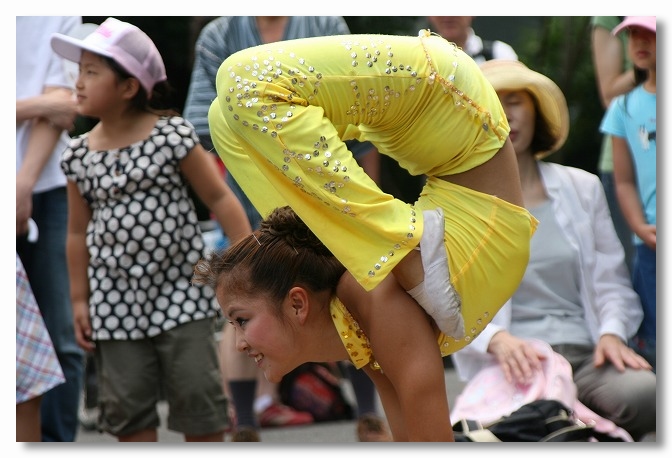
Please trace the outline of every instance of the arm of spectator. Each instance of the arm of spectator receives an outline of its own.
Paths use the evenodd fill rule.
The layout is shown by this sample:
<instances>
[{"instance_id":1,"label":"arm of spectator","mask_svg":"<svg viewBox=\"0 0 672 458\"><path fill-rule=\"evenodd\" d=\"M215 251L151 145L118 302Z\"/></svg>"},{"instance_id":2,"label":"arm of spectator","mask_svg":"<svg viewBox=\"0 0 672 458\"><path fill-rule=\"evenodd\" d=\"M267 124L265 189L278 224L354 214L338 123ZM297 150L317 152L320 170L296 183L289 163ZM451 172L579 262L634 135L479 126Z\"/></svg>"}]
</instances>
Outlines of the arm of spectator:
<instances>
[{"instance_id":1,"label":"arm of spectator","mask_svg":"<svg viewBox=\"0 0 672 458\"><path fill-rule=\"evenodd\" d=\"M599 335L610 335L618 337L623 342L627 342L636 332L642 320L643 314L639 297L633 289L629 271L625 262L624 251L613 224L603 186L597 176L583 173L572 175L575 179L575 188L579 191L577 195L590 218L588 226L593 232L594 249L593 260L593 268L588 270L595 295L589 305L594 311L597 321Z\"/></svg>"},{"instance_id":2,"label":"arm of spectator","mask_svg":"<svg viewBox=\"0 0 672 458\"><path fill-rule=\"evenodd\" d=\"M68 207L68 223L66 241L66 251L68 270L70 282L70 291L76 340L80 347L86 351L91 352L95 347L91 339L91 327L89 311L89 297L90 291L88 275L89 253L86 241L87 228L92 215L89 206L81 195L75 182L67 181Z\"/></svg>"},{"instance_id":3,"label":"arm of spectator","mask_svg":"<svg viewBox=\"0 0 672 458\"><path fill-rule=\"evenodd\" d=\"M610 361L619 372L623 372L627 366L636 369L652 370L652 366L641 356L622 341L620 337L610 334L606 334L601 336L596 346L594 353L594 363L596 367L602 366L605 362Z\"/></svg>"},{"instance_id":4,"label":"arm of spectator","mask_svg":"<svg viewBox=\"0 0 672 458\"><path fill-rule=\"evenodd\" d=\"M43 95L30 99L17 102L16 114L17 120L22 119L26 122L33 122L24 159L16 175L16 235L23 234L28 230L28 220L32 213L32 194L34 187L51 155L59 138L62 133L62 129L53 125L50 119L61 118L54 113L64 113L68 110L55 107L64 106L62 94L64 90L60 88L46 89ZM72 120L74 120L75 113L73 104Z\"/></svg>"},{"instance_id":5,"label":"arm of spectator","mask_svg":"<svg viewBox=\"0 0 672 458\"><path fill-rule=\"evenodd\" d=\"M469 380L485 367L491 364L495 361L495 355L489 352L490 343L496 334L502 332L506 332L511 324L511 302L507 301L493 319L475 339L468 345L452 355L454 365L461 380Z\"/></svg>"},{"instance_id":6,"label":"arm of spectator","mask_svg":"<svg viewBox=\"0 0 672 458\"><path fill-rule=\"evenodd\" d=\"M494 355L501 367L508 383L528 384L532 381L535 371L541 370L541 360L544 355L539 353L530 342L511 335L508 331L502 330L494 335L490 341L488 348L488 352Z\"/></svg>"},{"instance_id":7,"label":"arm of spectator","mask_svg":"<svg viewBox=\"0 0 672 458\"><path fill-rule=\"evenodd\" d=\"M64 88L48 88L42 95L16 101L16 123L19 124L29 119L44 118L52 125L57 128L64 130L71 130L76 117L76 102L71 90Z\"/></svg>"},{"instance_id":8,"label":"arm of spectator","mask_svg":"<svg viewBox=\"0 0 672 458\"><path fill-rule=\"evenodd\" d=\"M591 36L592 44L592 57L599 93L603 108L607 108L613 98L630 90L635 87L635 78L633 68L625 69L624 60L624 52L622 44L619 38L612 35L611 32L603 27L595 26L592 30Z\"/></svg>"},{"instance_id":9,"label":"arm of spectator","mask_svg":"<svg viewBox=\"0 0 672 458\"><path fill-rule=\"evenodd\" d=\"M215 157L204 149L202 145L198 143L180 163L181 170L189 181L195 192L204 204L212 211L227 237L234 243L240 240L252 232L249 220L241 203L222 177L217 165Z\"/></svg>"},{"instance_id":10,"label":"arm of spectator","mask_svg":"<svg viewBox=\"0 0 672 458\"><path fill-rule=\"evenodd\" d=\"M636 180L634 166L626 139L622 137L612 136L614 168L615 188L618 201L624 217L633 232L652 250L656 250L656 226L647 223L639 196Z\"/></svg>"}]
</instances>

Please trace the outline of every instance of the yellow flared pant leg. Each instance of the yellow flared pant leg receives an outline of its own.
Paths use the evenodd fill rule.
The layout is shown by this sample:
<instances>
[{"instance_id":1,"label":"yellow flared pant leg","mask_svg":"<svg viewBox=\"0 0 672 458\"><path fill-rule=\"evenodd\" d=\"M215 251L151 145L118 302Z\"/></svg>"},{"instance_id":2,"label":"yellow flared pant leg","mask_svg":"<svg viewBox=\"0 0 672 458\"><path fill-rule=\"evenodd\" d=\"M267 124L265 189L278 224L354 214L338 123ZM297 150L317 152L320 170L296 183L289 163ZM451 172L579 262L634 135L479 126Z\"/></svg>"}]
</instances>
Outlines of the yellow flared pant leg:
<instances>
[{"instance_id":1,"label":"yellow flared pant leg","mask_svg":"<svg viewBox=\"0 0 672 458\"><path fill-rule=\"evenodd\" d=\"M262 216L281 205L290 205L364 288L369 290L376 286L409 251L417 246L423 231L422 214L411 205L382 192L357 163L342 140L353 138L371 142L413 174L444 175L470 169L483 163L498 151L508 132L508 125L495 92L482 76L471 59L453 45L438 37L408 37L358 35L293 40L249 48L234 54L223 62L217 75L217 97L209 112L210 131L217 150L225 165Z\"/></svg>"},{"instance_id":2,"label":"yellow flared pant leg","mask_svg":"<svg viewBox=\"0 0 672 458\"><path fill-rule=\"evenodd\" d=\"M278 206L289 205L367 291L374 288L408 252L418 244L422 231L422 215L416 213L411 205L382 192L358 164L329 120L324 117L322 107L302 105L300 101L270 103L260 100L244 108L230 105L222 106L222 95L211 105L209 116L211 135L218 154L257 210L264 216ZM268 110L285 119L264 131L265 125L257 125L259 110Z\"/></svg>"},{"instance_id":3,"label":"yellow flared pant leg","mask_svg":"<svg viewBox=\"0 0 672 458\"><path fill-rule=\"evenodd\" d=\"M439 207L444 208L445 232L445 245L448 255L451 282L462 299L462 314L464 318L466 334L461 340L442 334L439 338L439 346L444 356L455 352L476 338L508 299L513 295L524 275L529 259L531 238L536 229L538 222L527 210L493 196L485 194L438 179L430 177L416 206L419 211Z\"/></svg>"}]
</instances>

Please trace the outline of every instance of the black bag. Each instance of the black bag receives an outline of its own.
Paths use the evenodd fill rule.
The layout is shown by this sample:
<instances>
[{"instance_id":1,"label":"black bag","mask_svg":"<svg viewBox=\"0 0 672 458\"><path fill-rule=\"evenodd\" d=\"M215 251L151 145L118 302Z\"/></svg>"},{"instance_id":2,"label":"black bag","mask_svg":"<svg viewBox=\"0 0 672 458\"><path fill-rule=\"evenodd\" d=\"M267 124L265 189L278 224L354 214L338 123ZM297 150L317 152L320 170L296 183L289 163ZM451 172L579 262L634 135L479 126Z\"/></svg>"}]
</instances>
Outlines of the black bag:
<instances>
[{"instance_id":1,"label":"black bag","mask_svg":"<svg viewBox=\"0 0 672 458\"><path fill-rule=\"evenodd\" d=\"M348 402L345 397L340 384L340 372L336 364L310 362L303 364L284 376L279 385L279 391L281 400L284 404L292 407L297 410L311 413L316 422L344 420L350 420L354 418L352 406Z\"/></svg>"},{"instance_id":2,"label":"black bag","mask_svg":"<svg viewBox=\"0 0 672 458\"><path fill-rule=\"evenodd\" d=\"M593 427L585 424L574 417L572 411L559 401L543 399L531 402L521 407L509 415L487 425L483 425L476 421L463 419L453 425L456 442L587 442L593 440L609 442L622 442L622 439L595 431Z\"/></svg>"}]
</instances>

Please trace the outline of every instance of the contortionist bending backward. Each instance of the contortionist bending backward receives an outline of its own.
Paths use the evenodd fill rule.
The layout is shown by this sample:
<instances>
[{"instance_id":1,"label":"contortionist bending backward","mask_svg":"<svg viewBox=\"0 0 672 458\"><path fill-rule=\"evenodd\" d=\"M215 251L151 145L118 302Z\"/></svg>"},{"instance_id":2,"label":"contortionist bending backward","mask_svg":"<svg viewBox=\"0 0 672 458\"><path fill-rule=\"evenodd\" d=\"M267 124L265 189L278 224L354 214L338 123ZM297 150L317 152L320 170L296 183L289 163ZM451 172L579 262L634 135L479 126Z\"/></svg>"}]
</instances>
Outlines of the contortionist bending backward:
<instances>
[{"instance_id":1,"label":"contortionist bending backward","mask_svg":"<svg viewBox=\"0 0 672 458\"><path fill-rule=\"evenodd\" d=\"M523 208L515 153L508 137L509 127L497 95L472 59L451 43L422 29L419 36L354 35L307 38L252 47L233 54L222 63L217 78L217 97L210 107L209 120L214 144L224 163L263 217L275 208L288 204L320 239L365 290L372 291L390 272L427 312L442 331L437 340L443 357L460 349L477 336L516 289L524 273L529 257L530 240L538 221ZM426 174L427 182L415 205L408 204L382 192L357 164L343 141L352 138L373 143L382 154L388 155L413 174ZM357 368L373 362L349 354Z\"/></svg>"}]
</instances>

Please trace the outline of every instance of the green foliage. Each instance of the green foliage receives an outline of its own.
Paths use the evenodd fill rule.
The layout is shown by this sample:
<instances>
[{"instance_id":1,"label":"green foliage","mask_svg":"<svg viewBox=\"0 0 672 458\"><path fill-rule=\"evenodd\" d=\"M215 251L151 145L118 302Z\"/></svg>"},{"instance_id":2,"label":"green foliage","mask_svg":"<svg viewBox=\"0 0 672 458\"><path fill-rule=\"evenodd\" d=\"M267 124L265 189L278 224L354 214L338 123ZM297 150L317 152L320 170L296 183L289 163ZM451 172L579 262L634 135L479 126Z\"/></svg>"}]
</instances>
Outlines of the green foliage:
<instances>
[{"instance_id":1,"label":"green foliage","mask_svg":"<svg viewBox=\"0 0 672 458\"><path fill-rule=\"evenodd\" d=\"M536 31L527 30L527 36L516 49L520 60L534 70L546 75L558 84L567 99L571 122L568 140L562 149L548 158L548 160L578 167L595 173L600 150L601 138L599 127L603 112L598 95L591 55L590 16L574 17L564 16L562 17L543 17L540 26Z\"/></svg>"}]
</instances>

